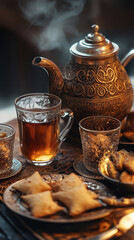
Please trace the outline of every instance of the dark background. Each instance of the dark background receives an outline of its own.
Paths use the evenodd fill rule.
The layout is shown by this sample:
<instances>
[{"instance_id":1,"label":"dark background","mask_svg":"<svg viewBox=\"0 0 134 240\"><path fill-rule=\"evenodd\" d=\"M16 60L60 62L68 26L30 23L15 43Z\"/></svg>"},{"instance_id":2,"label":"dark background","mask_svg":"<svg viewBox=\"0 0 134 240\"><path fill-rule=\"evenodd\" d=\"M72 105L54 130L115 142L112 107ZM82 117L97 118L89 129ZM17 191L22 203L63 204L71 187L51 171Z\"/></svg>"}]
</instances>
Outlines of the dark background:
<instances>
[{"instance_id":1,"label":"dark background","mask_svg":"<svg viewBox=\"0 0 134 240\"><path fill-rule=\"evenodd\" d=\"M100 25L100 32L104 34L108 39L118 44L120 48L119 57L121 60L129 50L134 47L134 1L127 0L77 0L77 6L69 0L49 0L30 0L26 1L10 0L0 1L0 80L0 108L3 108L12 104L17 96L31 92L44 92L48 91L48 77L44 70L41 69L32 65L32 59L36 56L43 56L48 58L55 62L59 67L62 70L70 57L69 48L72 44L82 39L92 30L90 28L93 23ZM134 59L128 65L126 69L130 76L134 76ZM44 28L45 36L44 40L38 37ZM32 8L34 13L32 17ZM49 32L45 30L49 28Z\"/></svg>"}]
</instances>

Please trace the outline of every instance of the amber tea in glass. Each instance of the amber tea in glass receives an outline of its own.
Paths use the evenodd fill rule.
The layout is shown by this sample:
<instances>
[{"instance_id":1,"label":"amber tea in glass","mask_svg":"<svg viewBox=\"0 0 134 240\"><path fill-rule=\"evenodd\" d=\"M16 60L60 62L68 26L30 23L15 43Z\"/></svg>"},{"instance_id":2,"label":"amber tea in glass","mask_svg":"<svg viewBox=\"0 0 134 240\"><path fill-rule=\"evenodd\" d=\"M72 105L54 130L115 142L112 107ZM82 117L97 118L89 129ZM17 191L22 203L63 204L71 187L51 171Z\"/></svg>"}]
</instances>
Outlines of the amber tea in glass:
<instances>
[{"instance_id":1,"label":"amber tea in glass","mask_svg":"<svg viewBox=\"0 0 134 240\"><path fill-rule=\"evenodd\" d=\"M52 162L56 156L59 150L62 141L64 140L65 136L70 129L72 124L73 118L73 113L68 109L61 109L61 99L55 95L42 93L33 93L31 94L27 94L20 97L15 100L15 104L16 108L18 121L20 137L20 144L22 153L25 158L30 162L35 165L39 165L41 166L46 165ZM60 133L60 117L65 118L63 117L67 116L68 120L66 125L64 129Z\"/></svg>"},{"instance_id":2,"label":"amber tea in glass","mask_svg":"<svg viewBox=\"0 0 134 240\"><path fill-rule=\"evenodd\" d=\"M56 119L51 122L39 123L28 123L24 121L22 121L19 125L21 124L23 138L21 138L21 143L23 156L26 158L31 160L32 161L48 161L50 160L57 155L59 142L59 119Z\"/></svg>"}]
</instances>

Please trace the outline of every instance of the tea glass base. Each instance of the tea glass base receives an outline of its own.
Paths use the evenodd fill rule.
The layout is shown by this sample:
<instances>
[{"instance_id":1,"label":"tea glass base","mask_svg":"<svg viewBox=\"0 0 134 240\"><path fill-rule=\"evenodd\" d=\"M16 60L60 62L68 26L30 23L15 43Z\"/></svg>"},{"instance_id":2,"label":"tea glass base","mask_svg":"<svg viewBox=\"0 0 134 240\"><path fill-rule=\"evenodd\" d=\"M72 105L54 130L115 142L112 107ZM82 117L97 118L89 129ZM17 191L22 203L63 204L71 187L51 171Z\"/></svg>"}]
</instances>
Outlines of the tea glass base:
<instances>
[{"instance_id":1,"label":"tea glass base","mask_svg":"<svg viewBox=\"0 0 134 240\"><path fill-rule=\"evenodd\" d=\"M10 170L4 174L0 175L0 180L6 179L12 177L20 172L22 168L22 163L18 160L14 158L13 161L12 166Z\"/></svg>"},{"instance_id":2,"label":"tea glass base","mask_svg":"<svg viewBox=\"0 0 134 240\"><path fill-rule=\"evenodd\" d=\"M7 166L9 167L4 168L6 169L0 170L0 175L7 174L5 173L9 172L12 166L12 162L11 160L10 165Z\"/></svg>"},{"instance_id":3,"label":"tea glass base","mask_svg":"<svg viewBox=\"0 0 134 240\"><path fill-rule=\"evenodd\" d=\"M46 166L50 164L55 160L53 159L52 159L48 161L31 161L27 159L26 160L31 164L37 166Z\"/></svg>"},{"instance_id":4,"label":"tea glass base","mask_svg":"<svg viewBox=\"0 0 134 240\"><path fill-rule=\"evenodd\" d=\"M99 174L98 167L98 165L94 166L93 165L86 162L85 164L85 161L83 161L83 164L85 168L89 171L94 173Z\"/></svg>"}]
</instances>

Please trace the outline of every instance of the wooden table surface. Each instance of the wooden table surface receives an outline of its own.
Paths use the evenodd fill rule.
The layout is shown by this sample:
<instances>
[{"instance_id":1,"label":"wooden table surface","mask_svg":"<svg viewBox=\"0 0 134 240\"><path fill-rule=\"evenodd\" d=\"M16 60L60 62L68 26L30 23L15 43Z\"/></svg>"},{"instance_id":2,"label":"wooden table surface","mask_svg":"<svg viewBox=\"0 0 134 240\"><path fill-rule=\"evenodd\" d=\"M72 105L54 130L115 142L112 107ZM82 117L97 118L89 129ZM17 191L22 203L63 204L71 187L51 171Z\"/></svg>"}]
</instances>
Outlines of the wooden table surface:
<instances>
[{"instance_id":1,"label":"wooden table surface","mask_svg":"<svg viewBox=\"0 0 134 240\"><path fill-rule=\"evenodd\" d=\"M82 223L64 224L60 224L40 223L21 217L11 211L0 200L0 240L22 240L26 239L30 240L39 239L47 239L51 240L53 239L57 240L68 239L68 240L72 239L89 239L94 236L108 229L117 224L120 217L124 215L125 211L129 209L121 208L114 209L112 213L108 216L99 220L89 221ZM62 145L60 151L56 159L53 163L49 165L44 167L40 167L34 166L26 162L22 155L20 149L18 127L16 119L7 123L15 128L16 132L15 142L14 147L14 158L18 159L22 164L22 170L16 175L10 178L4 180L0 180L0 199L2 200L4 190L11 184L19 180L27 177L31 175L35 170L39 171L41 175L50 174L68 174L72 172L76 173L73 167L73 162L82 156L81 144L79 140L69 136L66 141ZM128 240L134 239L134 227L128 232L122 236L118 236L113 239ZM134 146L129 146L129 150L133 150L132 147ZM104 179L102 183L107 185Z\"/></svg>"}]
</instances>

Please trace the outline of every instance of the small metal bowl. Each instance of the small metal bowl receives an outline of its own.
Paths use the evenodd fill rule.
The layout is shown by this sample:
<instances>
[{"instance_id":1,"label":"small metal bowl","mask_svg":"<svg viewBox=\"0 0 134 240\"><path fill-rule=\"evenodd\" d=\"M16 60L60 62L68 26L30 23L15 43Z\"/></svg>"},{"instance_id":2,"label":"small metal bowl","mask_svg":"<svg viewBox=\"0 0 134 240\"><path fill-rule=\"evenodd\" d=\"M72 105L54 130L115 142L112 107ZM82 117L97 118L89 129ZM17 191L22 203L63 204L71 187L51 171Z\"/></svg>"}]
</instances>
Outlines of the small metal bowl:
<instances>
[{"instance_id":1,"label":"small metal bowl","mask_svg":"<svg viewBox=\"0 0 134 240\"><path fill-rule=\"evenodd\" d=\"M133 194L132 193L134 194L134 183L122 183L121 181L114 179L110 177L109 178L108 172L108 168L107 170L108 165L108 161L111 161L107 159L102 160L104 161L100 161L98 168L99 173L103 176L105 180L106 180L116 188L114 189L120 193L122 192L124 194L129 193Z\"/></svg>"}]
</instances>

